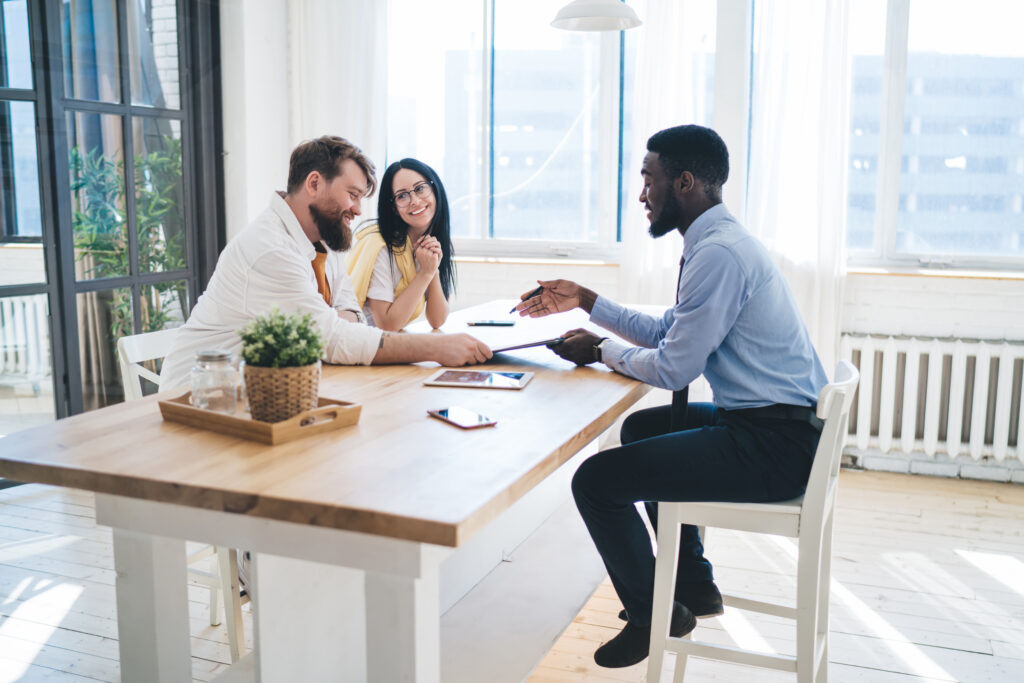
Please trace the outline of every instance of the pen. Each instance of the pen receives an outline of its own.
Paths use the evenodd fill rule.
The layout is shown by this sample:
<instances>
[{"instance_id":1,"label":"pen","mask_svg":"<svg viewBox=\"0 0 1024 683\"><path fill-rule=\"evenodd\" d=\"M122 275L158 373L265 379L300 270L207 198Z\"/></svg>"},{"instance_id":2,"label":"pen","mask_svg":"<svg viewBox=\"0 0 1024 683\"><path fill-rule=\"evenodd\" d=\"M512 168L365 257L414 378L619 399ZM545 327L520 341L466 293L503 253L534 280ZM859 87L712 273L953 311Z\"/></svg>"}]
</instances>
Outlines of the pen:
<instances>
[{"instance_id":1,"label":"pen","mask_svg":"<svg viewBox=\"0 0 1024 683\"><path fill-rule=\"evenodd\" d=\"M526 301L533 298L537 296L542 292L544 288L543 286L539 286L526 297L521 301ZM519 304L515 304L509 312L510 314L515 312L516 308Z\"/></svg>"}]
</instances>

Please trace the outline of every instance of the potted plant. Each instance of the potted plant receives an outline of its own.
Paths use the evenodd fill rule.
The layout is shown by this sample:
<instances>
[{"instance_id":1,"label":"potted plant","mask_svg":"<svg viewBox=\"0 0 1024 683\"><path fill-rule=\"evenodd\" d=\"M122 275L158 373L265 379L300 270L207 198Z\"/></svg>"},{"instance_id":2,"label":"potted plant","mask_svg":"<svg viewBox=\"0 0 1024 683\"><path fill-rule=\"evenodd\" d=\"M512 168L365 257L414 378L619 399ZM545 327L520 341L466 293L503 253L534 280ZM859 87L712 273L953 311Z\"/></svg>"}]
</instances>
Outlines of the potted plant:
<instances>
[{"instance_id":1,"label":"potted plant","mask_svg":"<svg viewBox=\"0 0 1024 683\"><path fill-rule=\"evenodd\" d=\"M255 318L240 330L244 368L243 372L246 394L253 419L268 422L282 421L317 406L323 342L310 314L300 315L286 315L274 307L269 314Z\"/></svg>"}]
</instances>

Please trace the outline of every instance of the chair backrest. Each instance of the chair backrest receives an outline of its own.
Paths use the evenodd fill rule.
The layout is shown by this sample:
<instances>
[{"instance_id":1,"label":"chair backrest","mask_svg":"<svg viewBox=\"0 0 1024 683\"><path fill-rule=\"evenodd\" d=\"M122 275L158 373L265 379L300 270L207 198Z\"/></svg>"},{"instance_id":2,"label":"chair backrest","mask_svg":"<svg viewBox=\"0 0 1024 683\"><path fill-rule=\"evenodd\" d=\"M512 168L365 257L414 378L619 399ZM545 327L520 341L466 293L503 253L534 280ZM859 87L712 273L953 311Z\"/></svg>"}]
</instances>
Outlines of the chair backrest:
<instances>
[{"instance_id":1,"label":"chair backrest","mask_svg":"<svg viewBox=\"0 0 1024 683\"><path fill-rule=\"evenodd\" d=\"M817 416L825 422L814 459L803 502L804 514L824 514L825 507L833 502L840 465L844 437L848 429L849 415L859 378L859 372L853 364L844 360L837 364L833 382L825 386L820 393L817 408Z\"/></svg>"},{"instance_id":2,"label":"chair backrest","mask_svg":"<svg viewBox=\"0 0 1024 683\"><path fill-rule=\"evenodd\" d=\"M141 364L146 361L164 358L171 349L177 332L176 328L122 337L118 340L117 346L122 383L126 401L142 399L143 392L140 380L144 378L159 386L161 381L158 375Z\"/></svg>"}]
</instances>

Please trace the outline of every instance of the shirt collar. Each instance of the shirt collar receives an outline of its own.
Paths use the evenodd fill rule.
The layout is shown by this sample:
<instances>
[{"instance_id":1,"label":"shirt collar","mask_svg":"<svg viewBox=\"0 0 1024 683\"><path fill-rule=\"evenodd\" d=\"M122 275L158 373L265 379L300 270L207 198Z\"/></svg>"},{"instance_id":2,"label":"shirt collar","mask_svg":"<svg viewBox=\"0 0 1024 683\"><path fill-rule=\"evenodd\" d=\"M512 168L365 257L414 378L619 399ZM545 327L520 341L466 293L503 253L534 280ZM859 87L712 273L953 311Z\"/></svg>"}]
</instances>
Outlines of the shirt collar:
<instances>
[{"instance_id":1,"label":"shirt collar","mask_svg":"<svg viewBox=\"0 0 1024 683\"><path fill-rule=\"evenodd\" d=\"M684 236L684 250L683 255L684 259L688 259L693 250L704 237L710 227L721 220L735 220L724 204L719 203L700 214L687 229Z\"/></svg>"},{"instance_id":2,"label":"shirt collar","mask_svg":"<svg viewBox=\"0 0 1024 683\"><path fill-rule=\"evenodd\" d=\"M269 206L284 224L287 234L294 240L301 252L311 261L315 258L316 250L303 230L291 207L277 191L272 193Z\"/></svg>"}]
</instances>

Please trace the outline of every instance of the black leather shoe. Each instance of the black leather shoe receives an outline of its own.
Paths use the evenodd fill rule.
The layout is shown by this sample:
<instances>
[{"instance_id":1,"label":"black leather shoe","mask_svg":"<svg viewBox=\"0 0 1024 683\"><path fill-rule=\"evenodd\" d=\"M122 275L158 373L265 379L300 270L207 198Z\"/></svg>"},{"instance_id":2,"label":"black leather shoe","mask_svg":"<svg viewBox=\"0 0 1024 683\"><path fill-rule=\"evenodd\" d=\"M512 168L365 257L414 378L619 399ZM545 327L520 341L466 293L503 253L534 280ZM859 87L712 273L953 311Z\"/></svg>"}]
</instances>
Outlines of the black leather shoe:
<instances>
[{"instance_id":1,"label":"black leather shoe","mask_svg":"<svg viewBox=\"0 0 1024 683\"><path fill-rule=\"evenodd\" d=\"M628 621L620 633L595 651L594 660L599 666L607 668L621 668L631 666L642 661L648 656L651 634L650 626L640 627ZM672 637L681 637L692 631L696 625L696 617L684 606L677 602L674 605L669 632Z\"/></svg>"},{"instance_id":2,"label":"black leather shoe","mask_svg":"<svg viewBox=\"0 0 1024 683\"><path fill-rule=\"evenodd\" d=\"M677 584L674 600L683 604L698 618L709 618L722 615L724 611L722 596L714 581L697 581ZM622 609L618 615L621 620L626 621L627 616L626 610Z\"/></svg>"}]
</instances>

